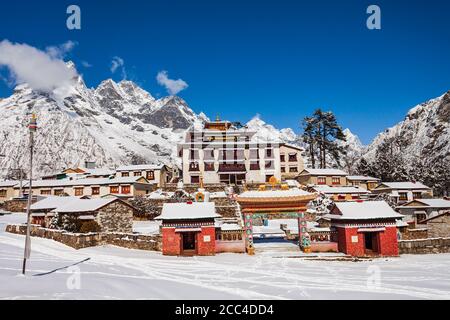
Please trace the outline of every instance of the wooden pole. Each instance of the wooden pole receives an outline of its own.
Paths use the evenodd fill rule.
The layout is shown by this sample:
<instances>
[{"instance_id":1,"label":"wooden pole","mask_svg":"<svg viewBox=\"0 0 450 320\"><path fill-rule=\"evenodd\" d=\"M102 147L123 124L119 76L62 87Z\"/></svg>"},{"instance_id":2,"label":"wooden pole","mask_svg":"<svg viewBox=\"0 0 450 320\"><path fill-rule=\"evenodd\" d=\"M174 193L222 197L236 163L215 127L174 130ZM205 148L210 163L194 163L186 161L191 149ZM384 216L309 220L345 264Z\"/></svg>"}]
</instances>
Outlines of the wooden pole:
<instances>
[{"instance_id":1,"label":"wooden pole","mask_svg":"<svg viewBox=\"0 0 450 320\"><path fill-rule=\"evenodd\" d=\"M35 131L37 127L36 122L36 117L34 113L33 113L31 121L29 126L30 136L30 142L29 140L30 148L30 160L29 179L29 183L27 205L27 224L25 244L24 255L22 270L22 274L25 275L26 269L26 262L30 257L31 249L30 226L30 219L31 217L30 210L32 199L32 181L33 177L32 173L33 163L34 138L33 136Z\"/></svg>"}]
</instances>

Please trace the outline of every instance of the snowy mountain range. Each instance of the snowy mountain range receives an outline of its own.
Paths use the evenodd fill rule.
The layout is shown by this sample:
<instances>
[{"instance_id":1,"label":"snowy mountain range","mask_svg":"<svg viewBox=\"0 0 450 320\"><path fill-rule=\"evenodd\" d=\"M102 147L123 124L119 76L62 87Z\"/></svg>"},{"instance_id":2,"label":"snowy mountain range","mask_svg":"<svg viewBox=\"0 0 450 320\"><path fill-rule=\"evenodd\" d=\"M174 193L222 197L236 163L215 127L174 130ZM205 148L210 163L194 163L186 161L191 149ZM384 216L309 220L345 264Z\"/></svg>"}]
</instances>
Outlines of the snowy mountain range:
<instances>
[{"instance_id":1,"label":"snowy mountain range","mask_svg":"<svg viewBox=\"0 0 450 320\"><path fill-rule=\"evenodd\" d=\"M196 114L184 100L177 96L170 96L156 99L149 93L131 81L122 81L117 83L110 79L102 82L97 88L88 89L80 76L74 80L74 85L64 99L59 99L48 93L35 91L25 84L17 86L11 96L0 100L0 109L2 116L0 120L0 155L6 155L0 158L0 177L5 176L14 168L28 168L29 155L27 126L32 110L37 114L39 128L35 137L36 144L34 168L36 175L52 173L67 167L83 165L84 161L96 161L97 166L113 168L124 164L157 163L174 164L180 161L176 152L176 146L184 137L186 129L193 125L198 126L209 119L202 113ZM368 147L363 146L359 138L348 129L344 131L348 141L344 143L353 159L365 156L370 161L376 151L377 146L387 137L393 135L405 135L410 138L410 146L408 150L412 156L425 152L449 152L449 92L447 94L411 109L405 120L387 131L378 135L372 144ZM302 147L306 147L299 136L290 128L280 130L265 122L257 115L245 125L251 130L256 132L255 139L284 142ZM68 63L71 69L75 65Z\"/></svg>"},{"instance_id":2,"label":"snowy mountain range","mask_svg":"<svg viewBox=\"0 0 450 320\"><path fill-rule=\"evenodd\" d=\"M367 148L363 155L364 159L369 163L374 162L377 151L383 143L389 140L394 140L401 141L401 153L407 166L410 166L419 159L424 161L425 165L431 165L438 161L442 161L447 162L449 172L450 170L450 90L439 97L418 105L409 110L404 120L392 127L377 135L373 141Z\"/></svg>"}]
</instances>

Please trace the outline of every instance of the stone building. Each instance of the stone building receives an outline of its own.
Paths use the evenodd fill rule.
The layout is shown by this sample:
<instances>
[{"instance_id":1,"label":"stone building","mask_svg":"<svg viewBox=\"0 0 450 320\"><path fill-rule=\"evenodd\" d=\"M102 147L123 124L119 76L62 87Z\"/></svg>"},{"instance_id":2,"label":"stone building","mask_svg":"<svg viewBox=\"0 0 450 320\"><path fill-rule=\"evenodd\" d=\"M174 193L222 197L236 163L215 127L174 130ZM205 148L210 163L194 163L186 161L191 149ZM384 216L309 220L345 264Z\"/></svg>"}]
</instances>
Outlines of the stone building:
<instances>
[{"instance_id":1,"label":"stone building","mask_svg":"<svg viewBox=\"0 0 450 320\"><path fill-rule=\"evenodd\" d=\"M417 199L408 202L396 207L396 210L401 214L405 216L404 220L412 227L414 228L422 224L425 228L426 223L424 221L429 218L436 216L445 212L450 211L450 200L442 199Z\"/></svg>"},{"instance_id":2,"label":"stone building","mask_svg":"<svg viewBox=\"0 0 450 320\"><path fill-rule=\"evenodd\" d=\"M450 236L450 210L447 211L442 213L435 216L429 218L424 221L424 223L426 223L428 231L428 237L431 238L449 238Z\"/></svg>"},{"instance_id":3,"label":"stone building","mask_svg":"<svg viewBox=\"0 0 450 320\"><path fill-rule=\"evenodd\" d=\"M38 224L45 227L50 227L51 220L57 214L61 216L69 215L76 220L89 221L96 221L101 228L101 232L119 232L132 233L133 214L136 209L126 202L118 198L81 199L76 197L49 197L37 202L31 206L32 220L32 224Z\"/></svg>"},{"instance_id":4,"label":"stone building","mask_svg":"<svg viewBox=\"0 0 450 320\"><path fill-rule=\"evenodd\" d=\"M326 195L334 201L353 201L365 198L367 198L371 192L367 190L360 187L352 186L343 186L331 187L327 185L320 185L308 187L308 191Z\"/></svg>"},{"instance_id":5,"label":"stone building","mask_svg":"<svg viewBox=\"0 0 450 320\"><path fill-rule=\"evenodd\" d=\"M0 181L0 204L4 203L4 202L12 199L12 198L16 196L16 194L14 191L14 187L15 187L19 185L19 181ZM18 192L17 195L18 197Z\"/></svg>"}]
</instances>

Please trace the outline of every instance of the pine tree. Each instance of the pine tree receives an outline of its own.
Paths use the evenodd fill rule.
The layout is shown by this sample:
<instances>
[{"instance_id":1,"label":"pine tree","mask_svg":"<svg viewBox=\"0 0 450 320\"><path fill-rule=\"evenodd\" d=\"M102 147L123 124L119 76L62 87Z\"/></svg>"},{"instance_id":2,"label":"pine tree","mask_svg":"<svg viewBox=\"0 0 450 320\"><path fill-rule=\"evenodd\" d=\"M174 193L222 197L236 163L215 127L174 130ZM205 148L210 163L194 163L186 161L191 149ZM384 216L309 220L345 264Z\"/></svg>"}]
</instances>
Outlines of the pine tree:
<instances>
[{"instance_id":1,"label":"pine tree","mask_svg":"<svg viewBox=\"0 0 450 320\"><path fill-rule=\"evenodd\" d=\"M320 109L317 109L314 113L312 117L305 117L303 123L303 141L309 145L309 153L313 168L315 167L315 159L316 151L318 154L319 168L327 168L327 156L333 158L340 167L340 160L341 156L346 154L345 148L337 144L336 140L346 141L346 138L341 127L338 124L335 115L331 112L324 112Z\"/></svg>"}]
</instances>

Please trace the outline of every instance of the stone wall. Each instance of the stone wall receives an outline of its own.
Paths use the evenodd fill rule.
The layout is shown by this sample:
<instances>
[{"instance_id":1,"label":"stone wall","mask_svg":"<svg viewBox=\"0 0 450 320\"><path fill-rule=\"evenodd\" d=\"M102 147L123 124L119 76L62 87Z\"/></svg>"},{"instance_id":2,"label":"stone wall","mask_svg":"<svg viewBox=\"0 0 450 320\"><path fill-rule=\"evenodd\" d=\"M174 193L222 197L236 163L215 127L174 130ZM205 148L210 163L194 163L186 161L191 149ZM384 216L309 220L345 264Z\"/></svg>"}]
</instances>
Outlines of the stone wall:
<instances>
[{"instance_id":1,"label":"stone wall","mask_svg":"<svg viewBox=\"0 0 450 320\"><path fill-rule=\"evenodd\" d=\"M400 229L401 239L402 240L410 240L423 239L427 239L428 237L428 231L426 228L416 229L410 229L405 227Z\"/></svg>"},{"instance_id":2,"label":"stone wall","mask_svg":"<svg viewBox=\"0 0 450 320\"><path fill-rule=\"evenodd\" d=\"M99 210L97 217L97 221L101 227L103 232L119 232L130 233L132 232L133 216L133 209L125 203L118 201L114 201Z\"/></svg>"},{"instance_id":3,"label":"stone wall","mask_svg":"<svg viewBox=\"0 0 450 320\"><path fill-rule=\"evenodd\" d=\"M14 200L5 201L3 206L5 211L14 212L26 212L27 202L27 200L16 200L18 199Z\"/></svg>"},{"instance_id":4,"label":"stone wall","mask_svg":"<svg viewBox=\"0 0 450 320\"><path fill-rule=\"evenodd\" d=\"M399 254L419 254L442 253L450 253L450 238L448 237L446 238L435 238L416 240L401 240L398 242L399 248Z\"/></svg>"},{"instance_id":5,"label":"stone wall","mask_svg":"<svg viewBox=\"0 0 450 320\"><path fill-rule=\"evenodd\" d=\"M450 213L448 213L430 220L427 222L428 234L430 238L446 237L450 237Z\"/></svg>"},{"instance_id":6,"label":"stone wall","mask_svg":"<svg viewBox=\"0 0 450 320\"><path fill-rule=\"evenodd\" d=\"M218 183L220 184L205 184L204 187L205 190L211 192L217 192L224 191L227 186L228 185L224 184ZM200 186L199 184L184 184L182 189L189 193L192 193L197 192ZM164 191L169 192L175 192L178 188L176 183L169 183L162 187L163 192Z\"/></svg>"},{"instance_id":7,"label":"stone wall","mask_svg":"<svg viewBox=\"0 0 450 320\"><path fill-rule=\"evenodd\" d=\"M56 230L43 228L37 225L32 225L30 229L31 236L49 239L62 243L73 248L78 249L108 244L114 245L131 249L136 249L154 251L160 251L161 247L161 239L160 235L147 235L124 233L105 232L99 233L77 234L71 233L61 230ZM26 234L26 225L8 225L5 232L24 235Z\"/></svg>"}]
</instances>

